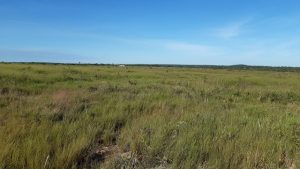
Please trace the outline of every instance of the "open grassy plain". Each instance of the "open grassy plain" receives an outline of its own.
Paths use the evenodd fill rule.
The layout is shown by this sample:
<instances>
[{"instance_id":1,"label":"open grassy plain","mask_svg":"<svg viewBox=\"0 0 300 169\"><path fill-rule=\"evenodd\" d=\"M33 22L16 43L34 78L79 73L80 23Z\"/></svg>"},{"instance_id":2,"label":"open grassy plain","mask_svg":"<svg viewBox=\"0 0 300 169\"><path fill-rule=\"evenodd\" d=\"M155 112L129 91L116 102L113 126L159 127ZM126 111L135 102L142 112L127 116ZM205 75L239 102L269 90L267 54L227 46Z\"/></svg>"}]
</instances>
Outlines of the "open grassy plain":
<instances>
[{"instance_id":1,"label":"open grassy plain","mask_svg":"<svg viewBox=\"0 0 300 169\"><path fill-rule=\"evenodd\" d=\"M291 72L223 69L148 67L128 67L85 65L51 65L29 64L0 64L0 168L57 169L80 168L193 168L206 169L267 169L286 168L293 169L300 168L300 72Z\"/></svg>"}]
</instances>

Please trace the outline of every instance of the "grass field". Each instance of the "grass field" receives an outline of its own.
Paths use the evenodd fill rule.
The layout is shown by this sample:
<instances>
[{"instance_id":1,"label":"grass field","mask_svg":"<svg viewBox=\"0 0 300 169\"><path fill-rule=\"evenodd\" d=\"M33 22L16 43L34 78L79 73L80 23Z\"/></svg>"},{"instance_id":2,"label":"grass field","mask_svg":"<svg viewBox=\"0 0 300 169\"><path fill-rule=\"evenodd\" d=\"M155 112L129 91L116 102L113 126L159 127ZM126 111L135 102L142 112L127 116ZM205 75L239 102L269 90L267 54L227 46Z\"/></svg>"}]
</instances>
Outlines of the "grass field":
<instances>
[{"instance_id":1,"label":"grass field","mask_svg":"<svg viewBox=\"0 0 300 169\"><path fill-rule=\"evenodd\" d=\"M213 169L271 169L282 168L295 169L300 167L300 73L294 72L282 72L247 70L205 69L198 68L136 67L65 65L12 64L0 64L0 168L58 169L77 168L186 168Z\"/></svg>"}]
</instances>

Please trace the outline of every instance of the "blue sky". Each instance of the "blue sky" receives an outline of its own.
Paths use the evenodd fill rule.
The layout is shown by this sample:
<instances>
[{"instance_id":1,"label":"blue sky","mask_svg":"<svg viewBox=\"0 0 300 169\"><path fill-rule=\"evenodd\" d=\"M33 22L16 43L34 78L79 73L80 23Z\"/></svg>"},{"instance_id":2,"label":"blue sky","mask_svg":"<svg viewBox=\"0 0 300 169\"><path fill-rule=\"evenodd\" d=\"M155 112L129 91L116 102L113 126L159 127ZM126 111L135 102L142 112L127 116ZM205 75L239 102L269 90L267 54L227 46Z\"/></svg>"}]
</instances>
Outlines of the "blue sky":
<instances>
[{"instance_id":1,"label":"blue sky","mask_svg":"<svg viewBox=\"0 0 300 169\"><path fill-rule=\"evenodd\" d=\"M250 1L232 0L127 0L15 0L0 0L0 61L20 61L88 63L130 63L153 64L208 64L227 65L238 64L284 66L300 66L300 0L254 0Z\"/></svg>"}]
</instances>

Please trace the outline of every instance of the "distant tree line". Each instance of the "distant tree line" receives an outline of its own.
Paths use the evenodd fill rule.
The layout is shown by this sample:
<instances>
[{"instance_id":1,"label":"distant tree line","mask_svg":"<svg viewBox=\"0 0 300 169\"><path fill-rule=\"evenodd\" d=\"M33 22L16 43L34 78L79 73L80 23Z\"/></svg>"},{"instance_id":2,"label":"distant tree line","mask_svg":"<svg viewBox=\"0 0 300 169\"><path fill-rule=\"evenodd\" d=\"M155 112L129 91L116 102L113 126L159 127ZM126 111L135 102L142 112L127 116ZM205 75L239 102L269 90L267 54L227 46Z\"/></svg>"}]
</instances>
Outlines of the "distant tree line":
<instances>
[{"instance_id":1,"label":"distant tree line","mask_svg":"<svg viewBox=\"0 0 300 169\"><path fill-rule=\"evenodd\" d=\"M239 70L261 70L270 71L291 72L300 72L300 67L280 66L256 66L240 64L236 65L191 65L171 64L113 64L93 63L62 63L42 62L0 62L3 64L30 64L51 65L78 65L87 66L91 65L98 66L117 66L121 65L128 66L149 67L151 68L154 67L164 67L185 68L197 68L214 69L218 69Z\"/></svg>"}]
</instances>

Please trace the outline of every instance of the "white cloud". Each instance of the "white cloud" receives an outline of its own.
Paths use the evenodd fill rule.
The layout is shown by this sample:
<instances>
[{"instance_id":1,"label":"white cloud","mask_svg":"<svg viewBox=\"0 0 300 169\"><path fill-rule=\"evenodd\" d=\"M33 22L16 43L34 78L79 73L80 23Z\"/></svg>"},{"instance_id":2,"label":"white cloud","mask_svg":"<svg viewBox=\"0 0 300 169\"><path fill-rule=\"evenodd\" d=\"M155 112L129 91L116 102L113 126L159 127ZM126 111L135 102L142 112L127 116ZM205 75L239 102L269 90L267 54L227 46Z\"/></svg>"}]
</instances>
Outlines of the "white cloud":
<instances>
[{"instance_id":1,"label":"white cloud","mask_svg":"<svg viewBox=\"0 0 300 169\"><path fill-rule=\"evenodd\" d=\"M165 49L166 53L166 57L170 56L174 57L173 60L169 60L169 62L176 61L181 64L185 63L190 64L218 64L217 62L215 63L210 61L215 60L212 58L217 58L221 56L223 56L224 50L223 48L219 46L215 46L204 44L194 43L190 43L182 41L178 41L174 42L175 41L171 42L168 42L164 44Z\"/></svg>"},{"instance_id":2,"label":"white cloud","mask_svg":"<svg viewBox=\"0 0 300 169\"><path fill-rule=\"evenodd\" d=\"M239 36L242 32L243 34L243 29L245 26L249 21L250 20L243 20L245 21L241 21L229 24L223 27L219 28L215 31L216 35L223 38L231 38Z\"/></svg>"},{"instance_id":3,"label":"white cloud","mask_svg":"<svg viewBox=\"0 0 300 169\"><path fill-rule=\"evenodd\" d=\"M205 45L198 44L194 44L182 42L168 42L164 44L166 48L175 51L188 52L190 53L205 54L210 52L213 51L212 47Z\"/></svg>"},{"instance_id":4,"label":"white cloud","mask_svg":"<svg viewBox=\"0 0 300 169\"><path fill-rule=\"evenodd\" d=\"M77 63L81 60L87 56L82 56L80 55L62 52L58 51L46 50L23 49L0 49L0 61L6 61L11 62L9 61L24 62L58 62L73 63Z\"/></svg>"},{"instance_id":5,"label":"white cloud","mask_svg":"<svg viewBox=\"0 0 300 169\"><path fill-rule=\"evenodd\" d=\"M200 55L209 55L214 54L219 50L213 46L206 45L202 44L185 42L186 41L179 41L168 39L120 39L117 41L124 43L132 45L136 45L150 48L161 49L165 50L169 52L173 52L189 54Z\"/></svg>"}]
</instances>

